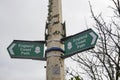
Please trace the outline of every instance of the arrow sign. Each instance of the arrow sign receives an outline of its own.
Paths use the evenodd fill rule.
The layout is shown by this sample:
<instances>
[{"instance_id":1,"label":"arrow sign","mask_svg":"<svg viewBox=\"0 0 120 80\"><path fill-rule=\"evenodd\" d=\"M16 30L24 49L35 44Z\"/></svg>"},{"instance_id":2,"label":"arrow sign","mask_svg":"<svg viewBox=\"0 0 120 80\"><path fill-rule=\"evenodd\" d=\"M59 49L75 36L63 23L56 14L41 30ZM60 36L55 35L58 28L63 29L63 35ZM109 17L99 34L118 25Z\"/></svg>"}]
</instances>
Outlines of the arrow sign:
<instances>
[{"instance_id":1,"label":"arrow sign","mask_svg":"<svg viewBox=\"0 0 120 80\"><path fill-rule=\"evenodd\" d=\"M14 40L7 49L8 49L9 55L10 53L11 58L17 58L32 59L40 59L41 60L45 59L44 54L44 42L42 41L26 41Z\"/></svg>"},{"instance_id":2,"label":"arrow sign","mask_svg":"<svg viewBox=\"0 0 120 80\"><path fill-rule=\"evenodd\" d=\"M91 29L87 29L89 30L86 30L82 32L68 37L63 39L65 48L65 53L63 57L65 58L73 55L79 52L81 52L89 49L94 48L95 45L98 38L98 35Z\"/></svg>"}]
</instances>

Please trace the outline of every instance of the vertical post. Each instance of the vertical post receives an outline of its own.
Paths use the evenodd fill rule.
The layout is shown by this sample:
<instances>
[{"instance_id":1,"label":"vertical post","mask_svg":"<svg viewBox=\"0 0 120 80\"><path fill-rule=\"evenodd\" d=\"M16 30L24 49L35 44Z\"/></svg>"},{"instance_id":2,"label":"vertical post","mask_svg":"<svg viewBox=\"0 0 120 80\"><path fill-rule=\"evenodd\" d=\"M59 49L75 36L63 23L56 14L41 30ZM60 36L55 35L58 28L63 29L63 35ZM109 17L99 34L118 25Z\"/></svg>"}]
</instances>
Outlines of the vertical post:
<instances>
[{"instance_id":1,"label":"vertical post","mask_svg":"<svg viewBox=\"0 0 120 80\"><path fill-rule=\"evenodd\" d=\"M63 38L65 34L64 27L62 23L62 13L61 0L49 0L48 11L48 17L46 25L46 34L45 34L47 45L46 43L47 47L46 54L47 59L46 74L46 79L49 80L64 80L64 61L61 57L61 54L62 56L64 52L63 49L63 45L60 40L62 39L60 38Z\"/></svg>"}]
</instances>

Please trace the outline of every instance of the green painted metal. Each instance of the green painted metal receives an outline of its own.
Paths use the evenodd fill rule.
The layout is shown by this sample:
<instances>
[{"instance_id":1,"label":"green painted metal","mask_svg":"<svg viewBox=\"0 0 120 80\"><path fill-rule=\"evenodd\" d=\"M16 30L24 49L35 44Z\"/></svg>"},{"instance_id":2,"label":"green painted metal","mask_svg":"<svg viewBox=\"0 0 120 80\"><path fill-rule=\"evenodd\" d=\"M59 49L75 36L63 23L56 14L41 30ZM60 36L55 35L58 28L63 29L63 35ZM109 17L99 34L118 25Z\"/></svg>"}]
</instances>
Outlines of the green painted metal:
<instances>
[{"instance_id":1,"label":"green painted metal","mask_svg":"<svg viewBox=\"0 0 120 80\"><path fill-rule=\"evenodd\" d=\"M82 32L72 36L68 37L65 39L64 39L65 53L63 57L68 57L75 54L79 52L85 51L89 49L94 48L95 45L98 38L98 35L91 29L87 29L89 30L86 30Z\"/></svg>"},{"instance_id":2,"label":"green painted metal","mask_svg":"<svg viewBox=\"0 0 120 80\"><path fill-rule=\"evenodd\" d=\"M8 49L9 55L10 53L11 58L17 58L32 59L44 59L44 42L42 41L26 41L14 40L7 49Z\"/></svg>"}]
</instances>

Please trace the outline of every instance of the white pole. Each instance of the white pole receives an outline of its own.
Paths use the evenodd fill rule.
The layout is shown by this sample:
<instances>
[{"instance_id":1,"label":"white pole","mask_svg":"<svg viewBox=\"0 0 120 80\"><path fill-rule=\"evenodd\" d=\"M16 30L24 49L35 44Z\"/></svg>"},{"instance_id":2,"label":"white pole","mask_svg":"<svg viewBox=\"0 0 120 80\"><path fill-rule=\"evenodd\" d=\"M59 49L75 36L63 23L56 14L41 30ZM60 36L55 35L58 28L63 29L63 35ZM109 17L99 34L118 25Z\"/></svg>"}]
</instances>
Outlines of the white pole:
<instances>
[{"instance_id":1,"label":"white pole","mask_svg":"<svg viewBox=\"0 0 120 80\"><path fill-rule=\"evenodd\" d=\"M61 0L49 0L48 11L48 20L46 26L46 36L45 34L47 45L46 55L47 59L46 74L46 79L49 80L64 80L64 59L61 58L61 54L62 56L64 52L63 51L64 47L63 49L63 45L60 40L62 39L65 34L65 33L62 23L62 7Z\"/></svg>"}]
</instances>

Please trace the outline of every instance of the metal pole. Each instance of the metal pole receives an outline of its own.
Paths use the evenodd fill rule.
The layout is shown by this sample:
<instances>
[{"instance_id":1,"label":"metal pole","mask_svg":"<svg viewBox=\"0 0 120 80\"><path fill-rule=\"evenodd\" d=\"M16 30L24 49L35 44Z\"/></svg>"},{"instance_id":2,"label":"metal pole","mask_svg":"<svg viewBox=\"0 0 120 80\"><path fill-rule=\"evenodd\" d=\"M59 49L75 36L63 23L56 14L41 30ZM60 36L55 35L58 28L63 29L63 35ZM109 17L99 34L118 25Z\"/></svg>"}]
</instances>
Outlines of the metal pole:
<instances>
[{"instance_id":1,"label":"metal pole","mask_svg":"<svg viewBox=\"0 0 120 80\"><path fill-rule=\"evenodd\" d=\"M64 48L62 47L64 47L62 43L61 42L61 38L65 37L65 26L63 26L62 21L62 13L61 0L49 0L48 11L48 17L46 25L46 31L45 36L47 48L46 53L47 60L46 73L46 79L49 80L64 80L64 61L61 57L61 54L62 56L64 52L63 50Z\"/></svg>"}]
</instances>

